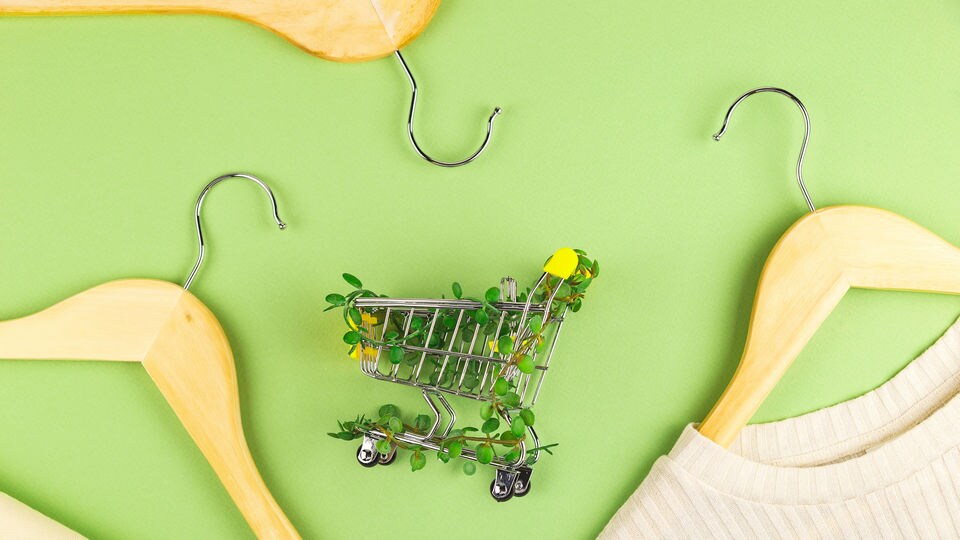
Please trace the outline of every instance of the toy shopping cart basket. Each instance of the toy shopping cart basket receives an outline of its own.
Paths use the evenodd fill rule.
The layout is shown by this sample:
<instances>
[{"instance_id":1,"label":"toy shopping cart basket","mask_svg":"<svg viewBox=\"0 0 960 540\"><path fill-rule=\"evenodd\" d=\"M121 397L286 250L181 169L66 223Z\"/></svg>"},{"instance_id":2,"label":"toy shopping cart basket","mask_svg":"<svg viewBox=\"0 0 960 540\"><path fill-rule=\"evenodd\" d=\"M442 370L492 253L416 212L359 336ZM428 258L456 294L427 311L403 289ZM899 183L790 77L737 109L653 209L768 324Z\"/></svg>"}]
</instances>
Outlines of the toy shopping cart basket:
<instances>
[{"instance_id":1,"label":"toy shopping cart basket","mask_svg":"<svg viewBox=\"0 0 960 540\"><path fill-rule=\"evenodd\" d=\"M363 441L357 453L358 462L367 467L394 462L398 441L406 445L439 451L454 429L456 415L445 396L452 395L484 402L495 402L491 410L510 426L514 419L536 403L551 361L558 336L570 303L558 297L563 285L577 271L580 255L567 248L558 251L546 264L543 273L532 289L518 296L516 282L508 277L501 279L499 299L490 303L466 299L398 299L374 297L356 299L355 306L360 310L363 322L362 339L358 346L361 371L372 378L419 388L435 418L431 426L419 433L412 430L389 434L378 428L363 430ZM541 453L537 434L530 421L516 453L492 457L489 464L497 469L490 493L498 502L525 495L530 491L532 469ZM477 462L477 450L463 445L460 457ZM378 451L377 442L386 439L390 441L390 453ZM444 424L441 409L447 414L447 420Z\"/></svg>"}]
</instances>

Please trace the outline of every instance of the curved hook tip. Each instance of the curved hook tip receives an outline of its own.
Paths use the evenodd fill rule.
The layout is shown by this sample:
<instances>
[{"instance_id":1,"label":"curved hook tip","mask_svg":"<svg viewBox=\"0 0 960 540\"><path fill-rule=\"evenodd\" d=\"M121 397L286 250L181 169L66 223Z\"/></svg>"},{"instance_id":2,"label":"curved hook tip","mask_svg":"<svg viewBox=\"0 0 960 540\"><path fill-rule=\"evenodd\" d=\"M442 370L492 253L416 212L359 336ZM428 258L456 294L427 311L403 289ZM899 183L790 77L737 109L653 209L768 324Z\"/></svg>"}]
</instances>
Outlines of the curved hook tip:
<instances>
[{"instance_id":1,"label":"curved hook tip","mask_svg":"<svg viewBox=\"0 0 960 540\"><path fill-rule=\"evenodd\" d=\"M816 212L816 208L810 196L803 179L802 171L805 154L810 135L810 119L806 108L800 99L792 93L783 88L769 86L756 88L748 91L738 97L728 109L720 130L712 136L715 141L719 141L721 137L727 130L731 116L740 104L745 99L757 93L772 92L785 96L794 102L798 107L803 117L805 129L796 168L796 178L800 189L810 211Z\"/></svg>"},{"instance_id":2,"label":"curved hook tip","mask_svg":"<svg viewBox=\"0 0 960 540\"><path fill-rule=\"evenodd\" d=\"M418 96L418 86L414 77L400 51L396 49L395 56L399 62L409 81L412 93L407 120L407 131L409 140L417 154L429 163L443 167L451 168L465 165L473 161L485 151L491 139L495 119L504 111L499 107L495 107L487 122L486 133L480 147L469 156L459 161L441 161L430 156L421 148L414 134L413 124Z\"/></svg>"},{"instance_id":3,"label":"curved hook tip","mask_svg":"<svg viewBox=\"0 0 960 540\"><path fill-rule=\"evenodd\" d=\"M184 290L189 290L203 263L206 252L206 244L202 228L201 213L203 203L207 195L215 186L228 179L239 178L251 181L258 185L266 194L272 209L273 218L281 231L286 229L287 225L279 215L277 201L270 187L263 181L254 175L238 172L223 175L214 179L205 186L197 200L195 214L196 233L199 245L198 257L191 272L183 286Z\"/></svg>"}]
</instances>

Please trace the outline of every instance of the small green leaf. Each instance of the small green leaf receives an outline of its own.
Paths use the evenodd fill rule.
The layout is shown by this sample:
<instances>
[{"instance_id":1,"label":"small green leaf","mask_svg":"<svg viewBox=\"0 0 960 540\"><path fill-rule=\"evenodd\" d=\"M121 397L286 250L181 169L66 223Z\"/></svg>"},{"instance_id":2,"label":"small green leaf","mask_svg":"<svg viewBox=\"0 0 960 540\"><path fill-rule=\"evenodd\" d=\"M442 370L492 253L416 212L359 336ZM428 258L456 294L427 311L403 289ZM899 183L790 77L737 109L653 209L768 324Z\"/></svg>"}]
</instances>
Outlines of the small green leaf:
<instances>
[{"instance_id":1,"label":"small green leaf","mask_svg":"<svg viewBox=\"0 0 960 540\"><path fill-rule=\"evenodd\" d=\"M521 437L525 434L526 430L526 425L522 417L518 416L512 420L510 429L513 434L517 437Z\"/></svg>"},{"instance_id":2,"label":"small green leaf","mask_svg":"<svg viewBox=\"0 0 960 540\"><path fill-rule=\"evenodd\" d=\"M443 318L443 325L447 330L451 330L455 328L457 322L457 318L450 315L448 315Z\"/></svg>"},{"instance_id":3,"label":"small green leaf","mask_svg":"<svg viewBox=\"0 0 960 540\"><path fill-rule=\"evenodd\" d=\"M357 289L362 289L362 282L356 277L348 273L344 273L342 276L345 281L350 285Z\"/></svg>"},{"instance_id":4,"label":"small green leaf","mask_svg":"<svg viewBox=\"0 0 960 540\"><path fill-rule=\"evenodd\" d=\"M499 301L500 297L500 292L499 288L495 287L490 287L485 293L485 298L488 303L494 303Z\"/></svg>"},{"instance_id":5,"label":"small green leaf","mask_svg":"<svg viewBox=\"0 0 960 540\"><path fill-rule=\"evenodd\" d=\"M480 413L481 419L487 420L491 418L493 414L493 406L490 402L486 402L481 405Z\"/></svg>"},{"instance_id":6,"label":"small green leaf","mask_svg":"<svg viewBox=\"0 0 960 540\"><path fill-rule=\"evenodd\" d=\"M459 282L454 282L452 285L452 289L454 296L458 299L462 298L462 287Z\"/></svg>"},{"instance_id":7,"label":"small green leaf","mask_svg":"<svg viewBox=\"0 0 960 540\"><path fill-rule=\"evenodd\" d=\"M377 451L382 454L386 455L390 453L392 448L390 444L387 440L383 439L382 440L378 440L375 444Z\"/></svg>"},{"instance_id":8,"label":"small green leaf","mask_svg":"<svg viewBox=\"0 0 960 540\"><path fill-rule=\"evenodd\" d=\"M502 395L506 394L509 390L510 386L506 379L501 377L496 380L494 387L494 392L498 395Z\"/></svg>"},{"instance_id":9,"label":"small green leaf","mask_svg":"<svg viewBox=\"0 0 960 540\"><path fill-rule=\"evenodd\" d=\"M354 307L348 310L349 318L354 324L358 326L362 324L362 319L360 310Z\"/></svg>"},{"instance_id":10,"label":"small green leaf","mask_svg":"<svg viewBox=\"0 0 960 540\"><path fill-rule=\"evenodd\" d=\"M379 417L387 417L400 416L400 412L398 407L392 404L385 404L379 408L378 413Z\"/></svg>"},{"instance_id":11,"label":"small green leaf","mask_svg":"<svg viewBox=\"0 0 960 540\"><path fill-rule=\"evenodd\" d=\"M592 282L592 278L587 278L581 282L574 288L575 292L582 293L589 287Z\"/></svg>"},{"instance_id":12,"label":"small green leaf","mask_svg":"<svg viewBox=\"0 0 960 540\"><path fill-rule=\"evenodd\" d=\"M391 364L400 364L404 357L404 351L402 347L394 345L390 348L389 357Z\"/></svg>"},{"instance_id":13,"label":"small green leaf","mask_svg":"<svg viewBox=\"0 0 960 540\"><path fill-rule=\"evenodd\" d=\"M346 299L342 294L332 293L326 296L326 301L334 306L342 306L346 303Z\"/></svg>"},{"instance_id":14,"label":"small green leaf","mask_svg":"<svg viewBox=\"0 0 960 540\"><path fill-rule=\"evenodd\" d=\"M450 461L451 460L451 456L445 452L441 450L442 451L438 451L437 456L440 461L444 463L446 463Z\"/></svg>"},{"instance_id":15,"label":"small green leaf","mask_svg":"<svg viewBox=\"0 0 960 540\"><path fill-rule=\"evenodd\" d=\"M432 422L428 416L421 414L416 417L414 421L414 426L416 430L422 432L426 432L429 428Z\"/></svg>"},{"instance_id":16,"label":"small green leaf","mask_svg":"<svg viewBox=\"0 0 960 540\"><path fill-rule=\"evenodd\" d=\"M418 450L411 454L410 462L412 471L417 471L424 468L426 464L426 457L422 452Z\"/></svg>"},{"instance_id":17,"label":"small green leaf","mask_svg":"<svg viewBox=\"0 0 960 540\"><path fill-rule=\"evenodd\" d=\"M398 332L394 330L389 330L391 331L386 332L383 338L387 341L391 341L395 340L400 337Z\"/></svg>"},{"instance_id":18,"label":"small green leaf","mask_svg":"<svg viewBox=\"0 0 960 540\"><path fill-rule=\"evenodd\" d=\"M508 355L512 354L513 350L513 341L512 337L508 335L504 335L498 339L497 344L497 349L500 354L504 355Z\"/></svg>"},{"instance_id":19,"label":"small green leaf","mask_svg":"<svg viewBox=\"0 0 960 540\"><path fill-rule=\"evenodd\" d=\"M463 472L468 476L472 476L476 471L476 464L471 461L466 461L463 466Z\"/></svg>"},{"instance_id":20,"label":"small green leaf","mask_svg":"<svg viewBox=\"0 0 960 540\"><path fill-rule=\"evenodd\" d=\"M521 451L519 447L514 447L516 448L511 449L508 453L503 456L504 460L511 463L517 461L521 456Z\"/></svg>"},{"instance_id":21,"label":"small green leaf","mask_svg":"<svg viewBox=\"0 0 960 540\"><path fill-rule=\"evenodd\" d=\"M529 374L533 373L535 370L535 361L530 355L526 355L517 363L517 367L522 373Z\"/></svg>"},{"instance_id":22,"label":"small green leaf","mask_svg":"<svg viewBox=\"0 0 960 540\"><path fill-rule=\"evenodd\" d=\"M530 409L524 409L519 412L521 418L527 426L533 426L535 422L535 416L534 412Z\"/></svg>"},{"instance_id":23,"label":"small green leaf","mask_svg":"<svg viewBox=\"0 0 960 540\"><path fill-rule=\"evenodd\" d=\"M356 345L361 341L361 336L359 332L354 331L350 331L345 333L343 337L344 342L350 345Z\"/></svg>"},{"instance_id":24,"label":"small green leaf","mask_svg":"<svg viewBox=\"0 0 960 540\"><path fill-rule=\"evenodd\" d=\"M476 322L480 325L485 325L489 321L489 317L485 310L479 309L473 313L473 317Z\"/></svg>"},{"instance_id":25,"label":"small green leaf","mask_svg":"<svg viewBox=\"0 0 960 540\"><path fill-rule=\"evenodd\" d=\"M519 406L521 400L519 395L513 392L507 392L502 399L503 403L509 407L515 407Z\"/></svg>"},{"instance_id":26,"label":"small green leaf","mask_svg":"<svg viewBox=\"0 0 960 540\"><path fill-rule=\"evenodd\" d=\"M391 431L395 433L402 433L404 429L403 423L400 418L393 415L390 419L388 424Z\"/></svg>"},{"instance_id":27,"label":"small green leaf","mask_svg":"<svg viewBox=\"0 0 960 540\"><path fill-rule=\"evenodd\" d=\"M592 277L596 278L599 274L600 269L599 268L599 262L596 260L594 260L593 263L591 270Z\"/></svg>"},{"instance_id":28,"label":"small green leaf","mask_svg":"<svg viewBox=\"0 0 960 540\"><path fill-rule=\"evenodd\" d=\"M414 317L410 322L410 326L411 330L415 331L419 330L423 327L425 322L423 318L418 317Z\"/></svg>"},{"instance_id":29,"label":"small green leaf","mask_svg":"<svg viewBox=\"0 0 960 540\"><path fill-rule=\"evenodd\" d=\"M477 462L481 464L488 464L494 459L495 453L491 445L487 443L485 443L476 449L476 454Z\"/></svg>"},{"instance_id":30,"label":"small green leaf","mask_svg":"<svg viewBox=\"0 0 960 540\"><path fill-rule=\"evenodd\" d=\"M536 334L540 332L542 328L542 317L539 315L534 315L528 320L528 325L532 332Z\"/></svg>"},{"instance_id":31,"label":"small green leaf","mask_svg":"<svg viewBox=\"0 0 960 540\"><path fill-rule=\"evenodd\" d=\"M461 455L463 446L460 441L453 441L447 445L447 450L451 458L457 458Z\"/></svg>"},{"instance_id":32,"label":"small green leaf","mask_svg":"<svg viewBox=\"0 0 960 540\"><path fill-rule=\"evenodd\" d=\"M500 423L499 419L495 417L491 417L486 420L481 427L481 432L488 434L495 432L499 429Z\"/></svg>"}]
</instances>

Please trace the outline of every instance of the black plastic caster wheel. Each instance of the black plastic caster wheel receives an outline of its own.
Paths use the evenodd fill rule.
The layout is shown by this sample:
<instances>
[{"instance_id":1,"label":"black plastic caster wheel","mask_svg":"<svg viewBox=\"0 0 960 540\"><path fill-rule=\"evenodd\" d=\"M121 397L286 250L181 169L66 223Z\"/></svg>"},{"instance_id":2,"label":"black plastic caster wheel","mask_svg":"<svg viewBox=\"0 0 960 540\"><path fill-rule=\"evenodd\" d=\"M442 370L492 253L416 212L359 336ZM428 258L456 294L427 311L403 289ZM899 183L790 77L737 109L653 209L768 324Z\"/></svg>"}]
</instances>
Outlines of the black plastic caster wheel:
<instances>
[{"instance_id":1,"label":"black plastic caster wheel","mask_svg":"<svg viewBox=\"0 0 960 540\"><path fill-rule=\"evenodd\" d=\"M531 485L531 481L528 479L521 489L519 485L514 485L513 495L517 497L523 497L527 495L530 491Z\"/></svg>"},{"instance_id":2,"label":"black plastic caster wheel","mask_svg":"<svg viewBox=\"0 0 960 540\"><path fill-rule=\"evenodd\" d=\"M514 493L512 485L506 488L505 492L498 489L497 483L496 479L491 482L490 492L493 498L498 502L505 502L509 500L513 497Z\"/></svg>"},{"instance_id":3,"label":"black plastic caster wheel","mask_svg":"<svg viewBox=\"0 0 960 540\"><path fill-rule=\"evenodd\" d=\"M371 452L366 451L362 445L358 448L357 455L357 460L363 467L370 468L376 466L379 460L379 453L375 451Z\"/></svg>"}]
</instances>

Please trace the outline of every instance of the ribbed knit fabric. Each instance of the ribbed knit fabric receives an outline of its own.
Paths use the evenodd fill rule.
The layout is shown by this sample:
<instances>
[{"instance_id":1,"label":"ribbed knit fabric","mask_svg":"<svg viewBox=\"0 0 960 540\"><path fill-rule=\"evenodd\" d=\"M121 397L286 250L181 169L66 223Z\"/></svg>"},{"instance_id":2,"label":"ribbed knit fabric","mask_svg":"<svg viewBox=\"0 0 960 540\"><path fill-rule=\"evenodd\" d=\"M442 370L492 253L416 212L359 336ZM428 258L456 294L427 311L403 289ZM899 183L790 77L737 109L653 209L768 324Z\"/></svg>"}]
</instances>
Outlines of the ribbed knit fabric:
<instances>
[{"instance_id":1,"label":"ribbed knit fabric","mask_svg":"<svg viewBox=\"0 0 960 540\"><path fill-rule=\"evenodd\" d=\"M860 397L818 411L782 421L748 426L728 450L700 435L692 424L686 427L671 453L658 459L646 479L601 532L600 539L673 538L960 538L960 325L958 321L935 344L884 385Z\"/></svg>"}]
</instances>

